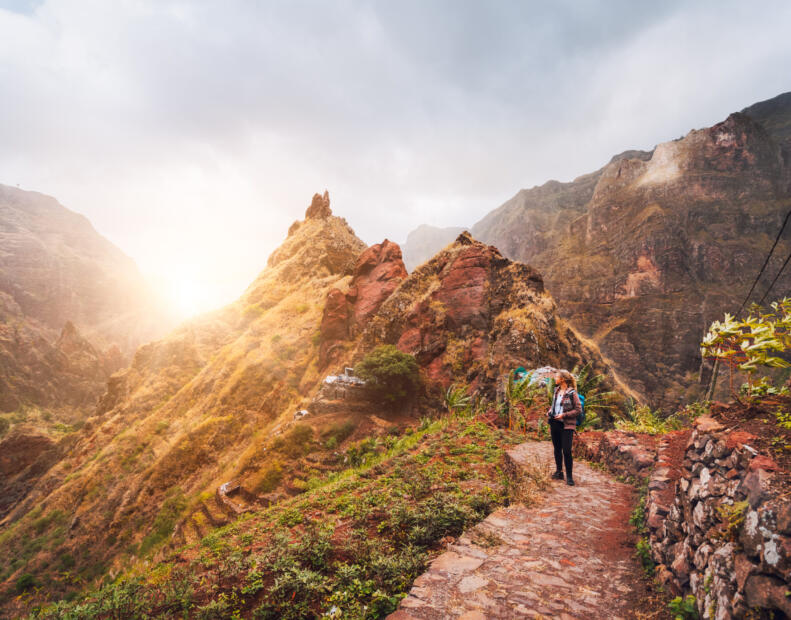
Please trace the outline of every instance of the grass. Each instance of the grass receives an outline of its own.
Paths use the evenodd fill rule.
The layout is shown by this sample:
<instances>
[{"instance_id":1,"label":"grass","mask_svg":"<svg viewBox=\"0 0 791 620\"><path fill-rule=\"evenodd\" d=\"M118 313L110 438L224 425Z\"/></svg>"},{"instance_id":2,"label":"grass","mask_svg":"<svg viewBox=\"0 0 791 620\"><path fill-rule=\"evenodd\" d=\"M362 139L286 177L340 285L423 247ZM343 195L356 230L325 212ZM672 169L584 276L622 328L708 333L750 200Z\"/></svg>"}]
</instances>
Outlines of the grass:
<instances>
[{"instance_id":1,"label":"grass","mask_svg":"<svg viewBox=\"0 0 791 620\"><path fill-rule=\"evenodd\" d=\"M392 612L431 557L440 551L438 542L447 536L457 536L508 500L508 489L501 468L504 448L524 438L490 427L453 420L438 420L379 447L377 451L366 452L359 465L326 477L318 486L209 534L196 546L181 551L178 556L138 574L129 574L72 602L62 601L37 610L32 617L51 618L141 617L147 615L177 615L186 613L192 617L318 618L325 614L337 618L380 618ZM478 479L488 484L470 484Z\"/></svg>"}]
</instances>

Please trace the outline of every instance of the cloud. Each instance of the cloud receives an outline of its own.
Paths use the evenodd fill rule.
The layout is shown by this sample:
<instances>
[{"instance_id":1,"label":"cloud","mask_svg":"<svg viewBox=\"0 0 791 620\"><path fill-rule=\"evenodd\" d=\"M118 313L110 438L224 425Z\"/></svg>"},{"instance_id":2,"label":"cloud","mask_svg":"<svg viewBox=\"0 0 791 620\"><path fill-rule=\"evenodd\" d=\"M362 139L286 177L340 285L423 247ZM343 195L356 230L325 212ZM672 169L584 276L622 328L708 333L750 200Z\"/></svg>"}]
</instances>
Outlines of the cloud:
<instances>
[{"instance_id":1,"label":"cloud","mask_svg":"<svg viewBox=\"0 0 791 620\"><path fill-rule=\"evenodd\" d=\"M791 5L781 1L761 5L761 10L736 2L661 3L597 2L344 1L217 2L52 0L0 8L0 92L5 107L0 118L0 181L51 193L69 207L86 214L102 232L139 262L143 270L168 282L192 279L207 291L207 304L237 297L282 239L290 222L302 215L313 192L329 188L335 208L367 242L403 238L417 224L471 224L521 188L555 178L565 180L600 167L613 154L629 148L645 148L724 118L727 113L789 89Z\"/></svg>"}]
</instances>

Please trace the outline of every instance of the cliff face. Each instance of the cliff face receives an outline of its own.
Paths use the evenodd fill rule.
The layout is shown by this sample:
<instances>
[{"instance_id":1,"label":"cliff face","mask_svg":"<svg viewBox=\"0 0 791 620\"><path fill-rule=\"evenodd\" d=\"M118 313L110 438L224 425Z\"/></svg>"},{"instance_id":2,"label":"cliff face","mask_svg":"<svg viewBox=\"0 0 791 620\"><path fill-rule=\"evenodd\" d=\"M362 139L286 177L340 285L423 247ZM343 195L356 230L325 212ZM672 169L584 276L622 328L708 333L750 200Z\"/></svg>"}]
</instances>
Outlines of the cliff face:
<instances>
[{"instance_id":1,"label":"cliff face","mask_svg":"<svg viewBox=\"0 0 791 620\"><path fill-rule=\"evenodd\" d=\"M543 274L548 289L557 301L559 312L596 343L628 383L656 406L671 407L683 397L696 395L700 360L698 344L707 326L726 311L735 312L757 274L790 206L788 153L778 142L791 118L782 102L752 107L765 111L757 116L772 124L772 135L748 115L736 113L713 127L688 133L684 138L659 145L653 152L628 152L618 156L601 170L568 183L550 182L539 188L524 190L473 227L475 236L500 248L506 256L531 264ZM787 230L753 301L760 299L791 247ZM778 279L772 298L791 291L791 271Z\"/></svg>"}]
</instances>

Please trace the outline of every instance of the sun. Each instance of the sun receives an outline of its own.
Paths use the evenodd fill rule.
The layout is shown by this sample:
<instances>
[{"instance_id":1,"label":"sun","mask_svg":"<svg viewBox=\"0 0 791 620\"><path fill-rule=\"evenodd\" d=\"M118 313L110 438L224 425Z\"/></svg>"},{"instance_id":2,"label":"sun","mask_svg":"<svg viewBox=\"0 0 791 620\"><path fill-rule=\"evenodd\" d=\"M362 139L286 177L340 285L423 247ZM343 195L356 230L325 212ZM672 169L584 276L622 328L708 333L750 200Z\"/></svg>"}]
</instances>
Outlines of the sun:
<instances>
[{"instance_id":1,"label":"sun","mask_svg":"<svg viewBox=\"0 0 791 620\"><path fill-rule=\"evenodd\" d=\"M211 309L216 305L215 300L212 299L209 288L198 278L190 274L159 274L161 294L175 316L181 319L186 319Z\"/></svg>"}]
</instances>

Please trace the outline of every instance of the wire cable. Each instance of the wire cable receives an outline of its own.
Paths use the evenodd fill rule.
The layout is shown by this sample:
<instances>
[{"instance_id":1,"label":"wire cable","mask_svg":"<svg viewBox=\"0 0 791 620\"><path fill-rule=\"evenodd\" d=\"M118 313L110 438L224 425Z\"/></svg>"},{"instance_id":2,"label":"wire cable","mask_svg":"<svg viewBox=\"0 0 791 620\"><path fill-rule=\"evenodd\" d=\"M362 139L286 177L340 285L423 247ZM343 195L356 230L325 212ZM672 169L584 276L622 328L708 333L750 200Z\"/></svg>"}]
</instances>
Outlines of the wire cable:
<instances>
[{"instance_id":1,"label":"wire cable","mask_svg":"<svg viewBox=\"0 0 791 620\"><path fill-rule=\"evenodd\" d=\"M738 316L744 308L746 304L753 292L762 275L778 243L788 221L791 216L791 209L786 215L780 230L755 280L735 316Z\"/></svg>"},{"instance_id":2,"label":"wire cable","mask_svg":"<svg viewBox=\"0 0 791 620\"><path fill-rule=\"evenodd\" d=\"M766 299L773 287L788 264L791 259L791 253L789 253L783 264L761 299L758 303L758 305L763 305L764 300Z\"/></svg>"}]
</instances>

